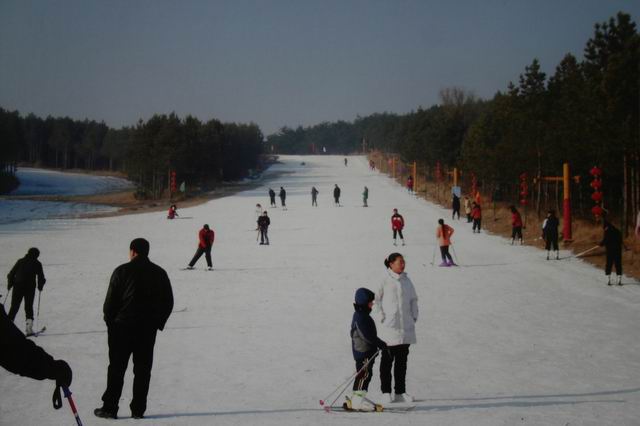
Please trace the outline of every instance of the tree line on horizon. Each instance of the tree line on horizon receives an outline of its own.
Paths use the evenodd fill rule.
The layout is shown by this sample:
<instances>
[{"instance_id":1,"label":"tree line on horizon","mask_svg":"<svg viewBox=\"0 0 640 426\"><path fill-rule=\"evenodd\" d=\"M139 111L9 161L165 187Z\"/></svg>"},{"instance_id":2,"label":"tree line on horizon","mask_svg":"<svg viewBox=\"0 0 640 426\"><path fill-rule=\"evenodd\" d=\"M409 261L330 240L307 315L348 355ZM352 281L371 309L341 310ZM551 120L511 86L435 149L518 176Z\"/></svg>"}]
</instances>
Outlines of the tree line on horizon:
<instances>
[{"instance_id":1,"label":"tree line on horizon","mask_svg":"<svg viewBox=\"0 0 640 426\"><path fill-rule=\"evenodd\" d=\"M562 175L562 162L570 162L573 175L581 175L576 196L589 199L591 192L588 172L595 164L604 170L604 207L628 223L640 207L640 148L639 97L640 37L630 15L621 12L609 20L595 25L593 35L586 43L582 60L567 53L549 77L542 70L536 58L526 67L516 83L509 83L506 90L497 92L492 99L484 100L463 89L453 87L440 91L440 103L405 114L379 113L357 118L353 121L326 122L313 126L292 128L284 127L266 139L277 153L306 154L326 147L328 153L341 154L361 152L364 140L367 149L397 154L405 162L417 161L421 166L433 172L438 162L444 169L456 167L466 172L465 176L475 175L484 188L498 189L504 199L517 203L519 176L524 172L531 178ZM583 203L583 215L589 215L588 203Z\"/></svg>"},{"instance_id":2,"label":"tree line on horizon","mask_svg":"<svg viewBox=\"0 0 640 426\"><path fill-rule=\"evenodd\" d=\"M137 196L141 198L158 198L165 194L170 182L169 175L173 170L179 182L186 182L189 187L209 188L223 180L236 180L244 177L258 168L263 146L263 135L257 124L223 123L215 119L203 122L191 116L181 119L175 113L156 115L145 121L141 120L133 127L111 128L102 122L49 117L43 119L32 114L21 116L19 112L0 109L0 193L6 193L16 188L19 184L15 176L17 165L22 164L63 170L74 169L119 171L125 173L137 186Z\"/></svg>"}]
</instances>

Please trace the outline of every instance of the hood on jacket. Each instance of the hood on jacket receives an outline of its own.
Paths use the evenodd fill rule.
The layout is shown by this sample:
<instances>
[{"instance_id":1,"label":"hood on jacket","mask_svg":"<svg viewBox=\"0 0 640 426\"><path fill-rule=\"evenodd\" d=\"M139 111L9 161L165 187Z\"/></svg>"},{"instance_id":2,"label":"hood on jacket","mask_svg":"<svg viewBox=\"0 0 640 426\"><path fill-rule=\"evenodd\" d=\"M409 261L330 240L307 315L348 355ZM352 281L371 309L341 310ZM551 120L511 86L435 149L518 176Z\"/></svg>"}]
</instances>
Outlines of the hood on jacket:
<instances>
[{"instance_id":1,"label":"hood on jacket","mask_svg":"<svg viewBox=\"0 0 640 426\"><path fill-rule=\"evenodd\" d=\"M355 292L354 303L354 308L356 311L367 312L372 312L368 305L375 299L375 294L370 290L366 288L360 288Z\"/></svg>"}]
</instances>

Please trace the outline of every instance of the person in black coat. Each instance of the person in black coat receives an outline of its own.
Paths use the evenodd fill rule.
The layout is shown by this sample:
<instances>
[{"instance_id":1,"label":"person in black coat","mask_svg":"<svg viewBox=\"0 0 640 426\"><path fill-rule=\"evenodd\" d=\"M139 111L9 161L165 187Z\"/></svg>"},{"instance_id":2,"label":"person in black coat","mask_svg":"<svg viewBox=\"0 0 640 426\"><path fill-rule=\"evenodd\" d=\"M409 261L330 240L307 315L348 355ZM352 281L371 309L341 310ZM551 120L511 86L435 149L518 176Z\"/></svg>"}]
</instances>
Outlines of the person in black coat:
<instances>
[{"instance_id":1,"label":"person in black coat","mask_svg":"<svg viewBox=\"0 0 640 426\"><path fill-rule=\"evenodd\" d=\"M170 281L164 269L153 263L148 259L149 247L148 241L142 238L136 238L130 244L130 262L118 266L113 272L103 307L104 318L108 331L109 363L106 389L102 397L103 406L93 411L96 416L106 418L117 418L118 406L123 384L123 380L129 359L133 354L134 371L133 398L130 405L131 413L134 418L142 418L146 407L157 330L163 330L173 308L173 295Z\"/></svg>"},{"instance_id":2,"label":"person in black coat","mask_svg":"<svg viewBox=\"0 0 640 426\"><path fill-rule=\"evenodd\" d=\"M545 242L545 248L547 251L547 260L549 260L550 252L552 248L556 253L556 259L559 260L559 244L558 246L559 233L558 229L559 225L559 221L555 214L555 211L549 210L546 218L543 224L542 236Z\"/></svg>"},{"instance_id":3,"label":"person in black coat","mask_svg":"<svg viewBox=\"0 0 640 426\"><path fill-rule=\"evenodd\" d=\"M276 207L276 194L274 190L270 188L269 187L269 191L270 203L271 207Z\"/></svg>"},{"instance_id":4,"label":"person in black coat","mask_svg":"<svg viewBox=\"0 0 640 426\"><path fill-rule=\"evenodd\" d=\"M334 190L333 192L335 205L338 206L340 205L340 200L341 190L337 184L335 184Z\"/></svg>"},{"instance_id":5,"label":"person in black coat","mask_svg":"<svg viewBox=\"0 0 640 426\"><path fill-rule=\"evenodd\" d=\"M41 252L36 248L30 248L25 256L18 260L7 276L8 280L8 289L13 289L11 303L11 307L8 314L9 318L14 321L22 301L24 298L24 304L26 320L26 335L33 335L33 322L34 316L33 307L36 285L39 291L42 291L46 281L43 271L42 264L37 260Z\"/></svg>"},{"instance_id":6,"label":"person in black coat","mask_svg":"<svg viewBox=\"0 0 640 426\"><path fill-rule=\"evenodd\" d=\"M369 384L371 380L375 356L378 348L382 350L387 348L386 343L378 338L375 323L370 314L375 296L371 290L364 288L359 288L355 294L354 313L352 318L350 334L352 341L352 351L354 359L356 362L356 371L359 371L355 379L353 386L352 408L359 409L364 408L362 405L367 393Z\"/></svg>"},{"instance_id":7,"label":"person in black coat","mask_svg":"<svg viewBox=\"0 0 640 426\"><path fill-rule=\"evenodd\" d=\"M606 258L605 273L608 279L608 285L612 285L610 276L611 274L612 268L615 264L616 273L618 277L617 285L622 285L622 253L623 241L621 232L611 223L605 220L603 224L604 234L603 240L598 244L605 247L606 251Z\"/></svg>"},{"instance_id":8,"label":"person in black coat","mask_svg":"<svg viewBox=\"0 0 640 426\"><path fill-rule=\"evenodd\" d=\"M268 230L270 223L270 218L265 210L262 215L258 218L257 222L261 240L260 245L269 245Z\"/></svg>"},{"instance_id":9,"label":"person in black coat","mask_svg":"<svg viewBox=\"0 0 640 426\"><path fill-rule=\"evenodd\" d=\"M452 220L454 220L456 215L457 215L458 221L460 218L460 210L461 206L460 199L456 194L453 194L452 205Z\"/></svg>"},{"instance_id":10,"label":"person in black coat","mask_svg":"<svg viewBox=\"0 0 640 426\"><path fill-rule=\"evenodd\" d=\"M286 210L286 192L285 190L281 185L279 195L281 202L281 203L283 210Z\"/></svg>"},{"instance_id":11,"label":"person in black coat","mask_svg":"<svg viewBox=\"0 0 640 426\"><path fill-rule=\"evenodd\" d=\"M9 372L38 380L50 379L56 381L56 388L60 386L69 387L72 381L72 370L64 360L56 360L49 354L26 337L15 325L5 312L4 306L0 304L0 365Z\"/></svg>"}]
</instances>

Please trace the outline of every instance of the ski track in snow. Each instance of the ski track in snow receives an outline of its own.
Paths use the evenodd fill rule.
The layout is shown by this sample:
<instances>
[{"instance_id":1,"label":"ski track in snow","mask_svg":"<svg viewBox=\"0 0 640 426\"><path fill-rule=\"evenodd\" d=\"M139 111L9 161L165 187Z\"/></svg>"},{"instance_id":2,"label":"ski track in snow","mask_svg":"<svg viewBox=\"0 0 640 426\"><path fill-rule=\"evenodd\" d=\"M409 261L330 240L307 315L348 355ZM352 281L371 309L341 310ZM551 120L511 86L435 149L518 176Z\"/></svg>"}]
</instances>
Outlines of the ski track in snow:
<instances>
[{"instance_id":1,"label":"ski track in snow","mask_svg":"<svg viewBox=\"0 0 640 426\"><path fill-rule=\"evenodd\" d=\"M351 157L347 168L339 156L320 157L284 157L266 173L291 171L259 188L178 211L194 220L167 221L163 212L97 219L56 220L54 226L41 226L32 231L2 227L0 268L5 274L30 246L39 246L47 278L38 327L46 325L48 331L35 340L56 358L67 359L74 371L72 390L82 419L86 425L114 425L113 421L98 419L93 415L106 384L107 356L106 329L102 319L102 305L112 270L127 259L129 241L141 235L151 242L151 259L166 269L172 281L176 307L189 309L172 315L165 330L158 334L146 420L128 420L126 424L167 425L344 425L348 424L395 425L503 425L526 424L583 425L637 425L640 413L640 285L627 277L625 287L606 287L603 272L579 260L546 261L544 252L530 247L511 247L505 238L473 233L467 223L453 221L455 250L462 268L431 267L436 220L450 212L410 195L386 176L369 171L365 157ZM349 335L353 293L359 286L374 288L384 277L383 259L393 251L402 252L419 297L418 343L410 348L407 389L416 399L416 409L406 413L325 413L317 403L354 371ZM0 371L0 425L54 425L74 423L68 405L55 412L51 406L52 381L35 381ZM286 187L288 211L269 208L271 246L258 246L255 239L255 203L269 206L267 187L278 188ZM206 222L215 230L214 272L203 272L204 257L193 271L181 271L196 250L198 229ZM389 219L395 206L405 218L407 246L393 247ZM130 367L125 380L119 415L128 419L132 377ZM369 395L374 400L380 396L377 359ZM332 191L335 182L341 186L343 208L333 208ZM361 193L365 184L370 188L369 208L361 208ZM318 208L311 207L310 186L319 188ZM15 320L19 327L25 326L22 309Z\"/></svg>"}]
</instances>

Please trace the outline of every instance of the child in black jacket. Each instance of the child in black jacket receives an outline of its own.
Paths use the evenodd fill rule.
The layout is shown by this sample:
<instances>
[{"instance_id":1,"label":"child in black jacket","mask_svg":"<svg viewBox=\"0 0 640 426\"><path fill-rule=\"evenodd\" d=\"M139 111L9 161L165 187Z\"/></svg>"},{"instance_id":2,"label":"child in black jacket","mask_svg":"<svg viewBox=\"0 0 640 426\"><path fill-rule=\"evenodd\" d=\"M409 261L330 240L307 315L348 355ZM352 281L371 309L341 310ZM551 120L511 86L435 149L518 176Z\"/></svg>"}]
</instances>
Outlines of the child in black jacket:
<instances>
[{"instance_id":1,"label":"child in black jacket","mask_svg":"<svg viewBox=\"0 0 640 426\"><path fill-rule=\"evenodd\" d=\"M355 410L372 411L376 407L366 397L368 386L372 377L372 371L374 363L374 358L377 353L377 349L384 349L387 347L386 343L379 339L374 321L370 315L375 295L371 290L364 288L359 288L355 294L354 312L351 325L352 350L354 359L356 362L356 370L360 372L356 377L353 386L353 394L351 400L351 408Z\"/></svg>"}]
</instances>

